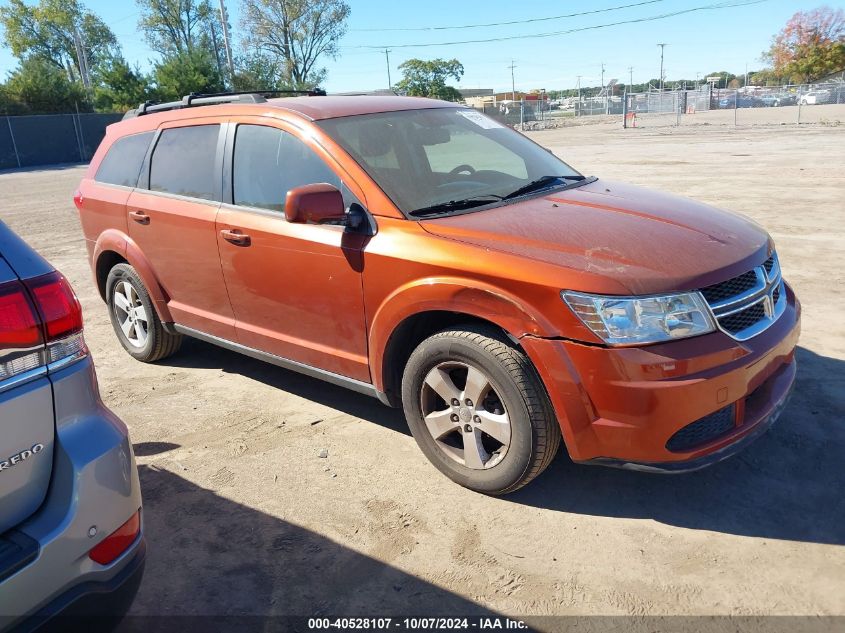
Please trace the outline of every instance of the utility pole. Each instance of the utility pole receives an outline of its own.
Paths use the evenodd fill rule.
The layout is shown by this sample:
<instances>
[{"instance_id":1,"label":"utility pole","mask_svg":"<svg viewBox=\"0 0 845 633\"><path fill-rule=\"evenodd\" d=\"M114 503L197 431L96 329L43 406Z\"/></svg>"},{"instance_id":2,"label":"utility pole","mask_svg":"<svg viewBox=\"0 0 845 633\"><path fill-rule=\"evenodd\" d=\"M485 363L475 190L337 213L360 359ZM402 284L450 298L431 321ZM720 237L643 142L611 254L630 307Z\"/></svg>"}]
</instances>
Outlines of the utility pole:
<instances>
[{"instance_id":1,"label":"utility pole","mask_svg":"<svg viewBox=\"0 0 845 633\"><path fill-rule=\"evenodd\" d=\"M388 79L388 89L392 91L392 84L390 68L389 53L392 50L385 48L384 51L386 58L387 71Z\"/></svg>"},{"instance_id":2,"label":"utility pole","mask_svg":"<svg viewBox=\"0 0 845 633\"><path fill-rule=\"evenodd\" d=\"M605 64L603 61L601 64L601 86L603 91L605 87L604 81L605 71Z\"/></svg>"},{"instance_id":3,"label":"utility pole","mask_svg":"<svg viewBox=\"0 0 845 633\"><path fill-rule=\"evenodd\" d=\"M230 83L233 85L235 73L228 29L228 16L224 1L225 0L219 0L220 13L227 64L230 76Z\"/></svg>"},{"instance_id":4,"label":"utility pole","mask_svg":"<svg viewBox=\"0 0 845 633\"><path fill-rule=\"evenodd\" d=\"M633 67L629 65L628 71L629 69L629 88L633 86Z\"/></svg>"},{"instance_id":5,"label":"utility pole","mask_svg":"<svg viewBox=\"0 0 845 633\"><path fill-rule=\"evenodd\" d=\"M748 88L748 65L746 61L745 68L745 80L744 87Z\"/></svg>"},{"instance_id":6,"label":"utility pole","mask_svg":"<svg viewBox=\"0 0 845 633\"><path fill-rule=\"evenodd\" d=\"M660 76L659 78L660 82L659 86L661 91L663 90L664 86L664 49L667 44L665 43L658 43L657 45L661 48L660 69Z\"/></svg>"},{"instance_id":7,"label":"utility pole","mask_svg":"<svg viewBox=\"0 0 845 633\"><path fill-rule=\"evenodd\" d=\"M88 67L88 61L83 38L78 28L74 27L73 37L77 55L77 59L80 72L80 77L86 91L90 91L90 79Z\"/></svg>"},{"instance_id":8,"label":"utility pole","mask_svg":"<svg viewBox=\"0 0 845 633\"><path fill-rule=\"evenodd\" d=\"M512 62L509 67L511 71L512 79L512 100L515 101L515 79L514 70L516 67L514 63L514 60L512 58Z\"/></svg>"},{"instance_id":9,"label":"utility pole","mask_svg":"<svg viewBox=\"0 0 845 633\"><path fill-rule=\"evenodd\" d=\"M577 103L576 116L580 116L581 104L581 83L582 75L577 75L577 83L578 99Z\"/></svg>"}]
</instances>

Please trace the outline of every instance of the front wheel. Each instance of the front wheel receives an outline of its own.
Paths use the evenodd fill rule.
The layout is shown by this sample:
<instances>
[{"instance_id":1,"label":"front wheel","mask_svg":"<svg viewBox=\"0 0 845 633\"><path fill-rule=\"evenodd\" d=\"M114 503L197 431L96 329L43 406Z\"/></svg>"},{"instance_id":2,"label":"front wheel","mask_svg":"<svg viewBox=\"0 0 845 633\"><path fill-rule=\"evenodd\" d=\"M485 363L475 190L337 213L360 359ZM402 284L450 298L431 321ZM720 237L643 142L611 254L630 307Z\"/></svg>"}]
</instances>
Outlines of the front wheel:
<instances>
[{"instance_id":1,"label":"front wheel","mask_svg":"<svg viewBox=\"0 0 845 633\"><path fill-rule=\"evenodd\" d=\"M549 401L538 375L527 357L496 330L482 326L467 326L460 329L442 331L423 341L411 355L404 371L402 390L403 407L411 432L425 455L442 472L460 485L487 494L504 494L517 490L539 475L551 462L559 447L561 435Z\"/></svg>"}]
</instances>

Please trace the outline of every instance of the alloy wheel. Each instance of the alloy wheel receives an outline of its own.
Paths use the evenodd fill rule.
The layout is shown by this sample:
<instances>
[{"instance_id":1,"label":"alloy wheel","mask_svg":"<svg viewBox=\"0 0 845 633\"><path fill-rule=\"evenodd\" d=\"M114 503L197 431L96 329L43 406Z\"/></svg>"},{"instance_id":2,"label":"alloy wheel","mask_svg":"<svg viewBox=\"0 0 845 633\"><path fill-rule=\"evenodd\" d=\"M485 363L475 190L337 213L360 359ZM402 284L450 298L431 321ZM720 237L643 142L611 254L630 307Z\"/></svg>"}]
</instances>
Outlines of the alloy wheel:
<instances>
[{"instance_id":1,"label":"alloy wheel","mask_svg":"<svg viewBox=\"0 0 845 633\"><path fill-rule=\"evenodd\" d=\"M129 343L135 347L144 348L149 335L149 323L147 314L143 304L136 290L130 282L120 280L115 286L113 292L113 302L114 312L121 330Z\"/></svg>"},{"instance_id":2,"label":"alloy wheel","mask_svg":"<svg viewBox=\"0 0 845 633\"><path fill-rule=\"evenodd\" d=\"M511 439L511 426L509 414L499 394L488 376L478 368L462 362L450 361L439 364L431 369L424 379L421 391L421 408L425 425L440 450L449 457L465 467L476 470L489 469L501 462L507 452Z\"/></svg>"}]
</instances>

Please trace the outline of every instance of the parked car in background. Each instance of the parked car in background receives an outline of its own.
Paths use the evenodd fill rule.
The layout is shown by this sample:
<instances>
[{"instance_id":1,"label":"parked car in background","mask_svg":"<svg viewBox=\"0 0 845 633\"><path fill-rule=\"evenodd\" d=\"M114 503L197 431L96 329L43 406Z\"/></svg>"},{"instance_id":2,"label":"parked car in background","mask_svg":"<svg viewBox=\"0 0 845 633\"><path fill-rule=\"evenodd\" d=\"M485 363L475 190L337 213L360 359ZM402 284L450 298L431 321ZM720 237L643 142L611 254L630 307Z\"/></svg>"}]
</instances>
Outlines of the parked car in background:
<instances>
[{"instance_id":1,"label":"parked car in background","mask_svg":"<svg viewBox=\"0 0 845 633\"><path fill-rule=\"evenodd\" d=\"M794 105L798 102L795 94L783 93L781 94L768 94L760 97L761 102L767 107L777 107Z\"/></svg>"},{"instance_id":2,"label":"parked car in background","mask_svg":"<svg viewBox=\"0 0 845 633\"><path fill-rule=\"evenodd\" d=\"M800 97L799 102L802 105L810 105L825 104L830 101L830 92L823 90L821 91L812 91L804 94Z\"/></svg>"},{"instance_id":3,"label":"parked car in background","mask_svg":"<svg viewBox=\"0 0 845 633\"><path fill-rule=\"evenodd\" d=\"M769 427L782 411L795 378L800 305L783 278L772 240L760 226L742 217L678 197L585 176L525 136L467 107L441 101L403 97L305 96L282 99L235 94L188 97L174 103L141 107L109 128L75 195L94 276L121 345L139 361L153 362L176 353L185 334L379 398L383 403L401 407L420 449L436 467L459 484L489 494L506 494L528 483L550 464L562 440L574 461L658 471L695 470L731 455ZM364 459L379 461L378 448Z\"/></svg>"},{"instance_id":4,"label":"parked car in background","mask_svg":"<svg viewBox=\"0 0 845 633\"><path fill-rule=\"evenodd\" d=\"M120 617L131 603L142 577L145 557L139 480L126 426L101 403L93 363L84 340L81 308L67 280L0 221L0 477L0 629L28 630L61 613Z\"/></svg>"},{"instance_id":5,"label":"parked car in background","mask_svg":"<svg viewBox=\"0 0 845 633\"><path fill-rule=\"evenodd\" d=\"M737 97L736 95L730 95L719 100L719 109L746 108L764 107L766 105L763 100L755 96L741 94Z\"/></svg>"}]
</instances>

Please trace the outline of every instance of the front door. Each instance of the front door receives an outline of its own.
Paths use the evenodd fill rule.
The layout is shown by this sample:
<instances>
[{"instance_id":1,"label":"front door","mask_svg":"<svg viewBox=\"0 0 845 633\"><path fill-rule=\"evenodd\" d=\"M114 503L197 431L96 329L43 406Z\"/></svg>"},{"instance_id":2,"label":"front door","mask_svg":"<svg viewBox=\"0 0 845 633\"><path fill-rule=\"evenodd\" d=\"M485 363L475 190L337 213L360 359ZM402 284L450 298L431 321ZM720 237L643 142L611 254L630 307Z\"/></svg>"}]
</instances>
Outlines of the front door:
<instances>
[{"instance_id":1,"label":"front door","mask_svg":"<svg viewBox=\"0 0 845 633\"><path fill-rule=\"evenodd\" d=\"M144 175L127 202L129 235L139 246L151 265L168 298L168 306L176 323L225 339L235 339L234 318L224 282L217 244L216 220L220 205L220 166L222 162L221 126L217 124L198 124L194 122L181 122L162 130L151 155L148 178Z\"/></svg>"},{"instance_id":2,"label":"front door","mask_svg":"<svg viewBox=\"0 0 845 633\"><path fill-rule=\"evenodd\" d=\"M368 362L362 283L362 250L366 237L345 231L344 227L288 223L283 215L287 190L307 184L330 182L345 191L342 181L314 150L293 134L277 127L240 123L234 130L231 155L231 205L223 204L217 219L218 241L223 271L235 317L238 340L242 345L362 381L370 382Z\"/></svg>"}]
</instances>

